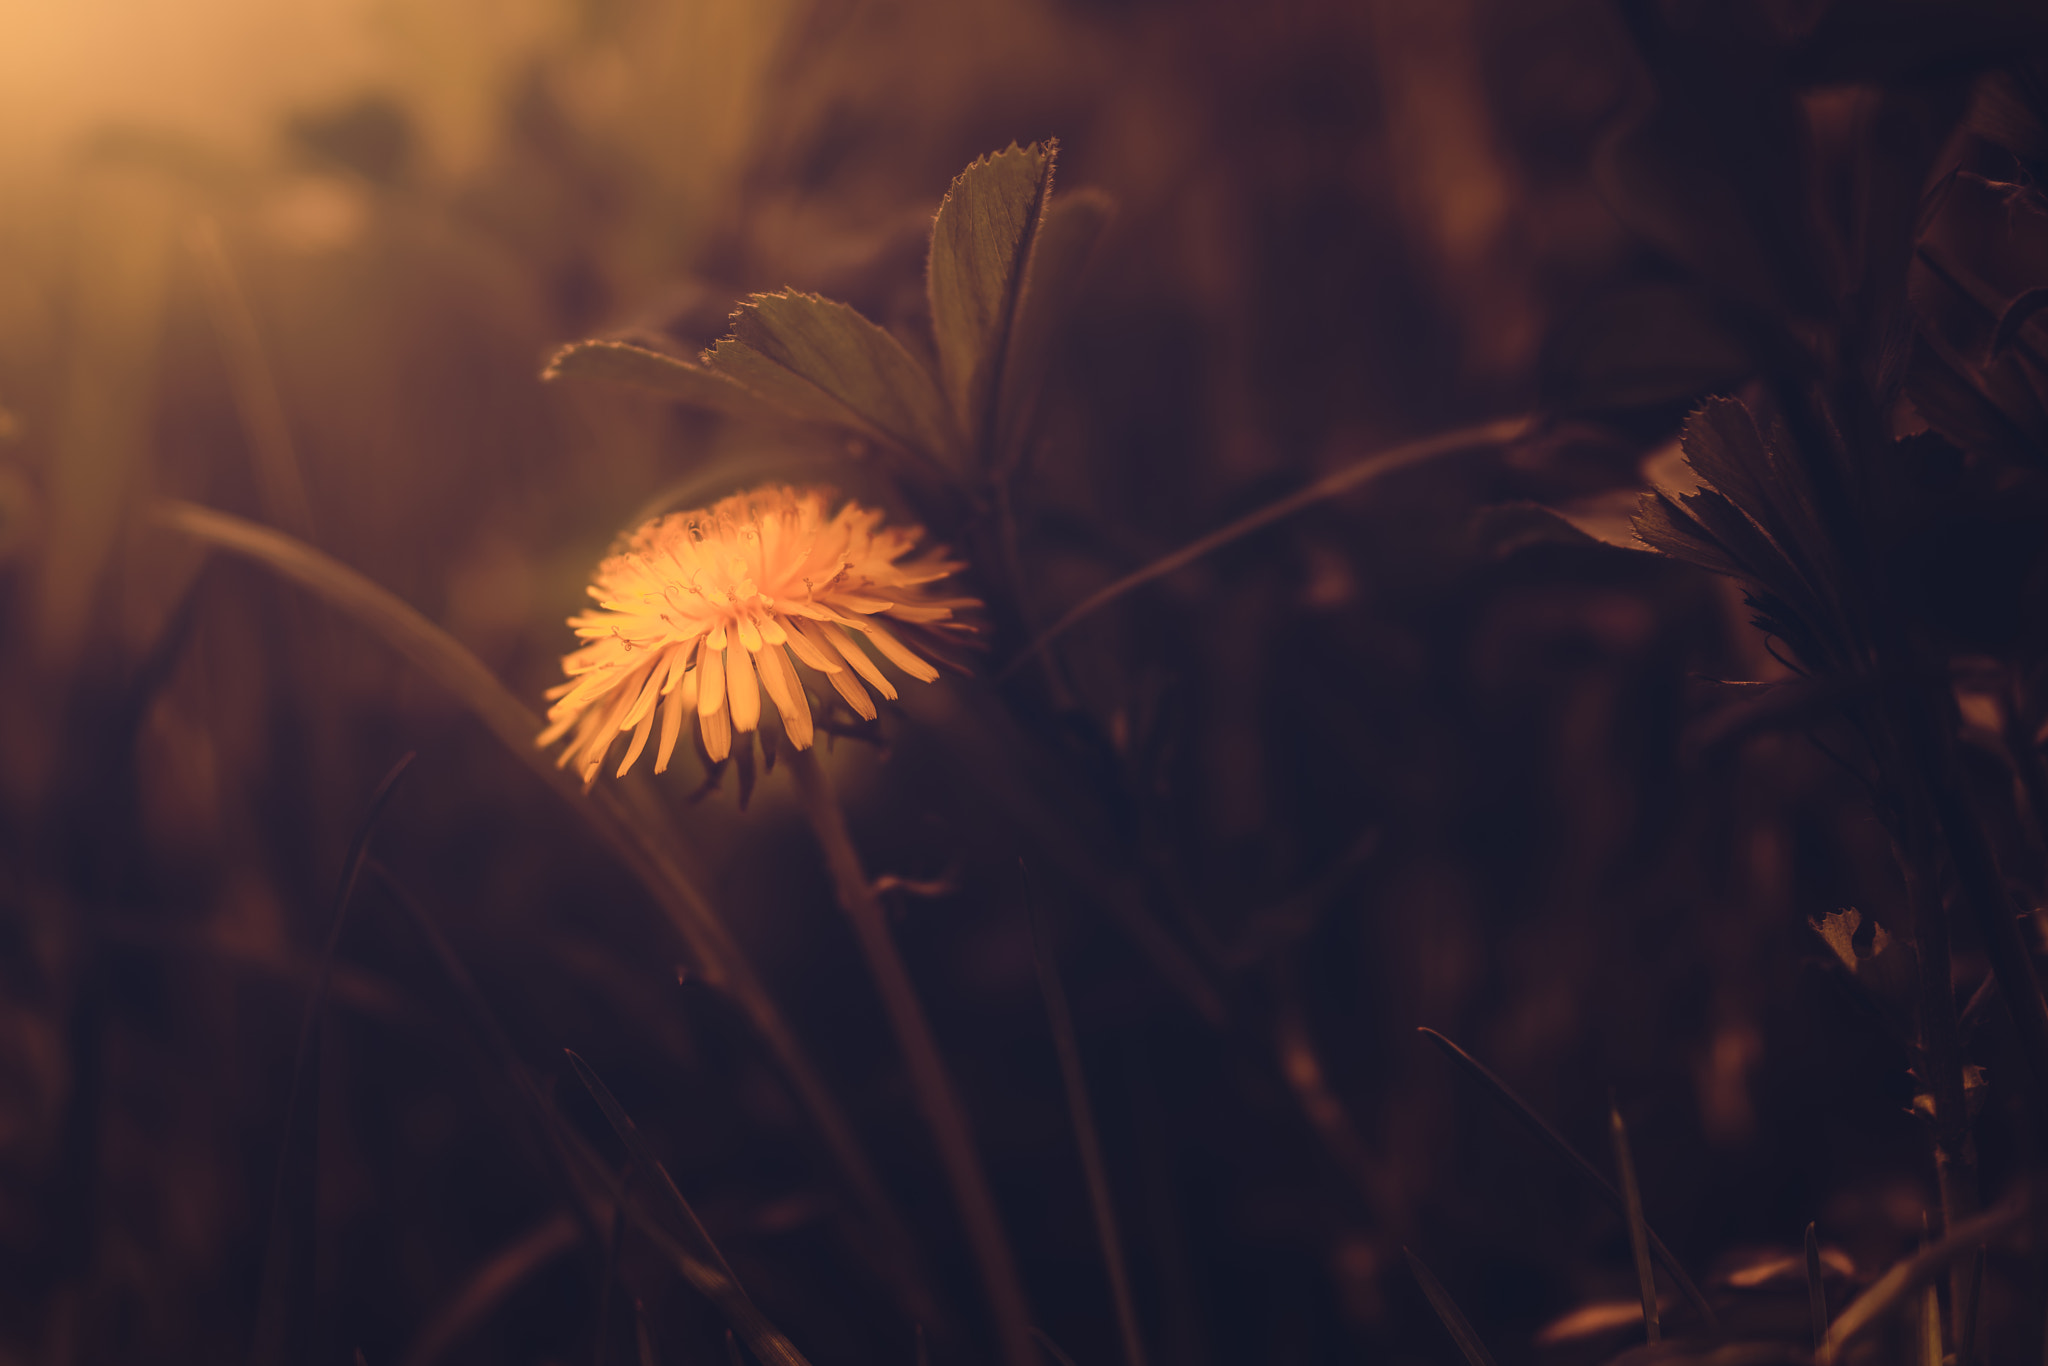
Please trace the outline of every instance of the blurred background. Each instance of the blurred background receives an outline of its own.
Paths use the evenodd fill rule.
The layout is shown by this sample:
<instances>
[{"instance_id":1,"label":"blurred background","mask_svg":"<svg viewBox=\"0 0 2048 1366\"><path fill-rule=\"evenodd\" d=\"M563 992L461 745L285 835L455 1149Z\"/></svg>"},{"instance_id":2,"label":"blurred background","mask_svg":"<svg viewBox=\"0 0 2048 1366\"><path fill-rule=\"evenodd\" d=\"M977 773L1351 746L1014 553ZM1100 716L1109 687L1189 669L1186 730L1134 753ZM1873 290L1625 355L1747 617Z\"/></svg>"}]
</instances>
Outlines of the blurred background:
<instances>
[{"instance_id":1,"label":"blurred background","mask_svg":"<svg viewBox=\"0 0 2048 1366\"><path fill-rule=\"evenodd\" d=\"M1022 613L1040 625L1114 577L1382 445L1547 404L1557 368L1669 283L1595 186L1601 134L1646 96L1625 26L1604 0L1305 0L1252 10L1211 0L363 0L9 3L0 9L0 1362L231 1362L251 1354L295 1042L348 850L380 777L412 750L339 945L313 1097L306 1362L719 1361L723 1323L686 1285L642 1267L621 1291L519 1137L491 1058L389 884L432 912L542 1085L601 1153L617 1148L561 1059L573 1047L612 1085L767 1315L820 1364L993 1358L982 1297L884 1019L782 773L704 793L688 759L655 786L678 843L849 1112L916 1244L909 1259L878 1248L767 1053L729 1002L695 980L653 902L579 821L447 693L309 593L150 526L151 500L183 497L283 529L365 574L441 625L538 711L591 565L651 505L693 506L770 477L819 478L903 510L878 472L828 439L538 379L555 346L593 334L709 345L738 297L787 285L825 293L915 337L930 219L952 175L1011 140L1060 139L1059 187L1102 190L1118 210L1059 348L1042 436L1020 498ZM1604 1155L1609 1091L1629 1118L1650 1218L1734 1315L1799 1338L1805 1284L1777 1262L1814 1219L1844 1285L1912 1248L1934 1189L1901 1036L1807 927L1844 906L1886 921L1900 899L1861 785L1782 719L1732 710L1721 682L1781 677L1727 584L1524 517L1533 500L1614 536L1692 394L1654 392L1622 413L1417 468L1244 540L1087 620L1036 670L992 681L1025 641L997 633L984 675L921 689L831 756L870 870L930 886L890 893L896 931L976 1130L1040 1326L1081 1366L1117 1360L1117 1330L1033 964L1021 856L1068 982L1148 1344L1163 1363L1455 1360L1399 1251L1421 1253L1508 1362L1601 1360L1635 1340L1627 1231L1414 1032L1439 1028L1489 1064L1587 1153ZM2024 1356L2043 1309L2014 1305Z\"/></svg>"}]
</instances>

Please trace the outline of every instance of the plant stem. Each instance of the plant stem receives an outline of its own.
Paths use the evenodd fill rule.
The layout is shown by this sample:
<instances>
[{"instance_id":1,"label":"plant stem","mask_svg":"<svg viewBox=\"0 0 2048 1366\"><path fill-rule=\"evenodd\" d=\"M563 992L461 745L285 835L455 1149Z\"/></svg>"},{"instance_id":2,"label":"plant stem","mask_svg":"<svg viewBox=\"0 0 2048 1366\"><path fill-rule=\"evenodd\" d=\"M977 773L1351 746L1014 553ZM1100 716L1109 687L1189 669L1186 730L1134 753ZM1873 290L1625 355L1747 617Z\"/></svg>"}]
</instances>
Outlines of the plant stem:
<instances>
[{"instance_id":1,"label":"plant stem","mask_svg":"<svg viewBox=\"0 0 2048 1366\"><path fill-rule=\"evenodd\" d=\"M1974 1153L1972 1148L1958 1016L1953 983L1948 911L1924 857L1929 845L1920 821L1904 848L1895 850L1913 914L1918 977L1918 1005L1922 1077L1934 1101L1933 1146L1944 1234L1976 1215L1978 1204ZM1959 1261L1951 1267L1951 1307L1958 1366L1965 1366L1963 1315L1966 1311L1968 1266Z\"/></svg>"},{"instance_id":2,"label":"plant stem","mask_svg":"<svg viewBox=\"0 0 2048 1366\"><path fill-rule=\"evenodd\" d=\"M910 1072L913 1091L936 1145L978 1266L1009 1366L1036 1366L1029 1312L1020 1279L991 1190L975 1150L968 1125L907 970L888 930L883 905L862 865L830 781L814 750L799 750L787 756L804 808L824 853L838 901L850 919Z\"/></svg>"}]
</instances>

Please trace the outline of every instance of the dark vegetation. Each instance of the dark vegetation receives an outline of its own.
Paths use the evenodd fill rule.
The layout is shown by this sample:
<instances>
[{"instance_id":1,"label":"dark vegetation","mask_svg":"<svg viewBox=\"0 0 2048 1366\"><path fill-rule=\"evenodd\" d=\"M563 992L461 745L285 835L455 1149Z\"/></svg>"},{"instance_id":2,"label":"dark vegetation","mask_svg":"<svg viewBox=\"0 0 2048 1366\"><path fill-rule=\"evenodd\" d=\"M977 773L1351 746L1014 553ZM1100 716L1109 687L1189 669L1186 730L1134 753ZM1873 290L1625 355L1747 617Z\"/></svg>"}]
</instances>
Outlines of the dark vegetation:
<instances>
[{"instance_id":1,"label":"dark vegetation","mask_svg":"<svg viewBox=\"0 0 2048 1366\"><path fill-rule=\"evenodd\" d=\"M1477 0L1289 5L815 3L797 6L723 126L662 123L659 98L603 105L592 72L719 71L718 31L665 23L683 0L595 4L503 94L484 157L436 166L403 99L379 93L284 120L273 161L244 167L130 127L77 149L70 263L9 314L0 392L0 1362L931 1362L1700 1361L2039 1361L2048 1306L2041 1180L2048 1124L2048 240L2048 20L2035 4ZM982 654L864 724L843 712L809 757L780 746L583 789L530 744L589 570L621 528L770 479L831 483L954 546L987 610ZM860 368L899 341L911 371ZM917 1063L920 1007L943 1067Z\"/></svg>"}]
</instances>

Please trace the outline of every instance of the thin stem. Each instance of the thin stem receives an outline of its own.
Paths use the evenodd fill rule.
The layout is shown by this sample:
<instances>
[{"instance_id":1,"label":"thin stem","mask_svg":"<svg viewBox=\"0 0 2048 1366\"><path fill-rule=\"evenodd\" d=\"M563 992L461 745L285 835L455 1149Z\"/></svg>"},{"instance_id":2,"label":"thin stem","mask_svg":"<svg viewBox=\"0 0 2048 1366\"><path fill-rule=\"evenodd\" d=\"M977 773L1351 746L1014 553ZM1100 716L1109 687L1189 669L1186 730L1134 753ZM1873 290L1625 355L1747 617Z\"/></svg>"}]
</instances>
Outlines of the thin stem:
<instances>
[{"instance_id":1,"label":"thin stem","mask_svg":"<svg viewBox=\"0 0 2048 1366\"><path fill-rule=\"evenodd\" d=\"M1625 1124L1619 1112L1618 1105L1610 1096L1610 1127L1618 1180L1626 1203L1627 1221L1643 1310L1643 1319L1647 1343L1653 1345L1660 1341L1661 1331L1656 1284L1638 1183Z\"/></svg>"},{"instance_id":2,"label":"thin stem","mask_svg":"<svg viewBox=\"0 0 2048 1366\"><path fill-rule=\"evenodd\" d=\"M1028 908L1039 980L1051 1028L1109 1279L1127 1366L1147 1366L1098 1131L1094 1120L1076 1035L1052 945L1048 943L1034 906Z\"/></svg>"},{"instance_id":3,"label":"thin stem","mask_svg":"<svg viewBox=\"0 0 2048 1366\"><path fill-rule=\"evenodd\" d=\"M1916 835L1897 853L1913 916L1918 969L1921 1069L1935 1108L1933 1146L1944 1234L1975 1215L1979 1204L1965 1088L1959 1019L1955 997L1947 907L1921 856L1929 841ZM1968 1267L1959 1261L1951 1267L1952 1334L1957 1343L1963 1340Z\"/></svg>"},{"instance_id":4,"label":"thin stem","mask_svg":"<svg viewBox=\"0 0 2048 1366\"><path fill-rule=\"evenodd\" d=\"M937 1147L989 1299L1008 1366L1036 1366L1029 1312L1016 1265L961 1107L906 968L889 933L882 903L863 867L829 779L813 750L798 750L788 756L804 809L822 848L839 903L851 921L910 1073L913 1091Z\"/></svg>"},{"instance_id":5,"label":"thin stem","mask_svg":"<svg viewBox=\"0 0 2048 1366\"><path fill-rule=\"evenodd\" d=\"M998 678L1005 679L1075 624L1134 589L1173 572L1257 530L1400 469L1463 450L1509 444L1529 432L1536 422L1532 416L1518 416L1442 433L1371 454L1346 465L1294 492L1231 522L1109 584L1070 609L1005 666Z\"/></svg>"}]
</instances>

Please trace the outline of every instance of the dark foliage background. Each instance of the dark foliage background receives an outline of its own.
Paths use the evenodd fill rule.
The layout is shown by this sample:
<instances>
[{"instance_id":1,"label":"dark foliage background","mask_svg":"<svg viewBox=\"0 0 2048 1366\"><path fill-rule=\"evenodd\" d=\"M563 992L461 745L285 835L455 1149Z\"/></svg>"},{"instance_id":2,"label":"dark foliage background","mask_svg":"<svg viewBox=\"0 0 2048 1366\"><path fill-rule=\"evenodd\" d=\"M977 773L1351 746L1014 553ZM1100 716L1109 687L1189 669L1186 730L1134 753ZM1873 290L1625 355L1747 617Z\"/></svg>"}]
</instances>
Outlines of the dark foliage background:
<instances>
[{"instance_id":1,"label":"dark foliage background","mask_svg":"<svg viewBox=\"0 0 2048 1366\"><path fill-rule=\"evenodd\" d=\"M1060 186L1105 190L1119 208L1065 336L1020 513L1027 612L1038 626L1112 578L1380 446L1505 414L1549 413L1540 435L1423 464L1240 541L1086 620L1036 665L995 681L1026 640L998 633L981 676L916 691L834 761L869 868L942 886L892 898L897 934L970 1112L1043 1330L1083 1366L1116 1359L1116 1329L1031 956L1023 858L1071 993L1149 1344L1163 1363L1455 1360L1400 1251L1428 1260L1505 1362L1604 1360L1638 1327L1538 1336L1572 1310L1635 1295L1626 1229L1414 1033L1426 1023L1464 1044L1603 1166L1610 1090L1629 1119L1649 1217L1738 1323L1797 1344L1807 1321L1796 1271L1729 1288L1819 1227L1842 1297L1914 1247L1936 1194L1896 1002L1834 961L1807 921L1848 906L1904 934L1904 892L1839 724L1741 685L1787 678L1729 582L1546 521L1533 502L1617 542L1641 488L1674 478L1684 413L1758 369L1715 311L1729 299L1794 318L1864 247L1818 261L1773 257L1773 214L1822 214L1832 187L1902 186L1884 250L1906 250L1920 193L1957 164L2014 183L2029 172L1961 121L1977 77L2040 37L2027 6L1756 5L1674 57L1643 35L1699 16L1583 0L1290 3L817 0L757 11L672 0L585 0L475 69L453 63L467 19L412 33L419 77L338 78L237 140L110 115L26 171L0 263L0 1362L224 1362L250 1354L296 1037L348 848L380 777L412 749L339 944L312 1108L308 1185L281 1235L314 1269L294 1321L309 1362L629 1362L718 1360L721 1321L630 1237L615 1287L533 1156L514 1096L394 891L438 921L537 1077L602 1154L619 1153L561 1056L572 1047L610 1082L763 1308L818 1364L915 1360L917 1277L934 1362L988 1359L980 1291L881 1012L782 773L701 795L688 762L657 785L684 849L853 1118L920 1243L914 1269L881 1252L744 1018L698 981L641 886L473 718L363 628L244 562L200 554L145 522L148 499L176 495L284 527L412 602L537 706L591 563L658 496L686 505L768 477L822 478L885 503L897 497L875 465L810 432L742 424L537 374L556 343L604 333L709 345L736 297L785 285L826 293L915 336L930 215L957 170L1010 140L1061 139ZM2039 480L1968 504L1919 541L1932 615L1984 654L1972 618L2040 630ZM1657 100L1676 140L1755 171L1734 195L1653 202L1616 134ZM1996 1011L1969 1042L1995 1087L1977 1136L1989 1193L2032 1164L2036 1128ZM2037 1359L2045 1304L2039 1251L1994 1253L1985 1321L1992 1360ZM1999 760L1968 752L2012 884L2038 909L2044 868ZM1812 147L1802 168L1757 113L1776 92ZM441 1343L432 1334L484 1274L502 1295ZM2005 244L2006 295L2048 283L2041 256ZM1688 258L1760 224L1763 260ZM1956 978L1967 994L1986 970L1963 934ZM450 86L476 111L451 143Z\"/></svg>"}]
</instances>

